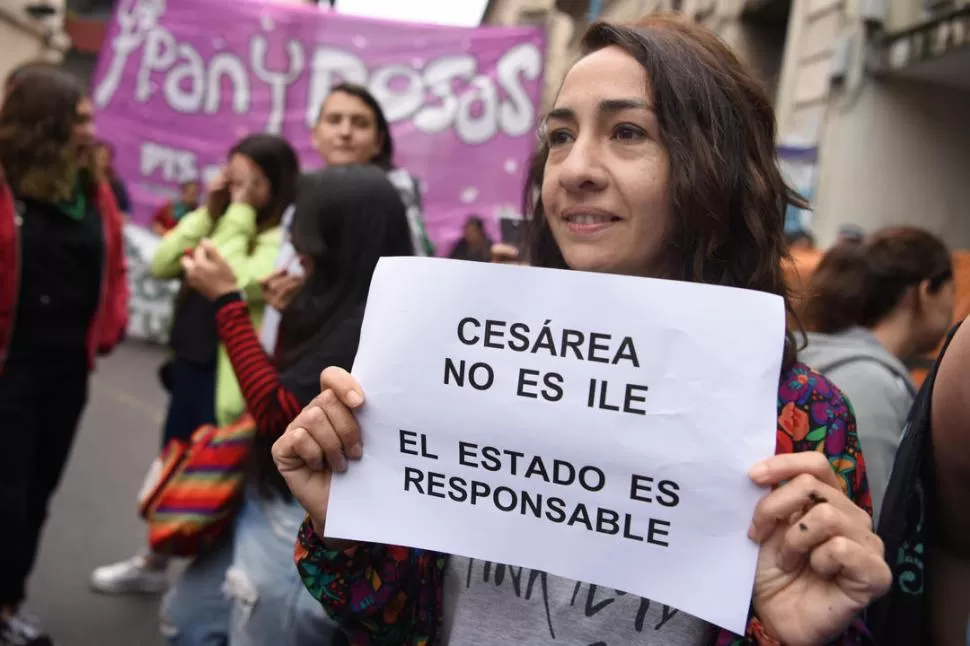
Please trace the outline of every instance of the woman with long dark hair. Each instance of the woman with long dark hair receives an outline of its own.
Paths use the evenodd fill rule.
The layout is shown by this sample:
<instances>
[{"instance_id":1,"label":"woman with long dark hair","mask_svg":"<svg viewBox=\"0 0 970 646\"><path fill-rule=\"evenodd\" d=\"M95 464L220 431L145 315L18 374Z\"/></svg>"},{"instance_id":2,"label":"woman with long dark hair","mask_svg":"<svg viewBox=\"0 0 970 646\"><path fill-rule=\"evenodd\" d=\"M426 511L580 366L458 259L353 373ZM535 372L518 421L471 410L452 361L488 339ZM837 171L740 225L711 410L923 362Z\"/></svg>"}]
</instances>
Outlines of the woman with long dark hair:
<instances>
[{"instance_id":1,"label":"woman with long dark hair","mask_svg":"<svg viewBox=\"0 0 970 646\"><path fill-rule=\"evenodd\" d=\"M801 353L802 360L844 388L853 403L859 436L866 459L876 522L879 514L901 435L917 391L906 362L933 350L944 337L952 321L955 296L954 276L950 253L943 241L927 231L910 227L883 229L859 241L842 241L827 252L812 275L800 316L808 332L808 345Z\"/></svg>"},{"instance_id":2,"label":"woman with long dark hair","mask_svg":"<svg viewBox=\"0 0 970 646\"><path fill-rule=\"evenodd\" d=\"M283 212L292 204L299 175L297 154L286 140L275 135L257 134L244 137L228 152L226 169L212 182L205 206L184 216L161 241L149 266L154 276L161 279L175 279L182 275L181 258L207 239L233 268L238 287L247 294L248 314L257 326L262 320L266 303L259 282L271 272L281 244ZM170 395L162 436L162 447L174 439L188 440L201 425L213 423L226 426L245 412L245 403L224 347L219 343L214 306L201 294L184 283L176 298L174 319L168 342L173 355L166 366ZM92 588L102 593L163 592L168 586L168 557L147 553L95 569L91 577Z\"/></svg>"},{"instance_id":3,"label":"woman with long dark hair","mask_svg":"<svg viewBox=\"0 0 970 646\"><path fill-rule=\"evenodd\" d=\"M889 571L871 524L865 469L850 407L834 384L797 361L794 335L789 333L778 380L777 454L752 467L750 477L756 485L772 488L755 508L748 537L761 545L746 636L732 635L697 618L627 594L613 594L584 613L576 595L593 600L594 586L543 574L543 594L515 595L514 586L494 586L480 562L425 550L323 539L332 472L351 468L361 453L360 430L353 415L365 400L365 387L341 367L328 368L322 375L323 392L294 421L273 448L277 466L310 517L300 530L297 560L304 582L356 644L468 644L549 643L549 618L556 620L555 643L584 645L602 643L704 646L716 644L859 644L866 637L860 612L889 586ZM787 205L805 205L786 184L775 160L775 117L763 88L716 35L683 17L652 15L631 26L593 24L582 40L583 55L566 74L553 108L542 125L542 144L526 188L533 235L530 262L537 266L723 285L786 296L782 264L787 252L783 216ZM819 437L807 437L808 428L824 428Z\"/></svg>"},{"instance_id":4,"label":"woman with long dark hair","mask_svg":"<svg viewBox=\"0 0 970 646\"><path fill-rule=\"evenodd\" d=\"M46 644L41 630L17 612L25 597L25 584L34 564L49 503L63 473L87 399L89 378L96 355L108 352L125 336L128 292L123 249L122 220L109 184L98 180L90 161L93 140L92 107L78 82L67 73L46 65L20 70L0 110L0 426L4 430L0 466L0 644Z\"/></svg>"},{"instance_id":5,"label":"woman with long dark hair","mask_svg":"<svg viewBox=\"0 0 970 646\"><path fill-rule=\"evenodd\" d=\"M355 357L370 281L379 258L414 254L404 204L381 168L374 166L337 166L303 177L294 211L292 242L306 273L304 283L283 309L276 359L271 359L261 346L231 267L212 246L204 245L184 261L188 283L215 302L220 340L225 344L250 412L257 421L259 432L253 445L249 486L235 527L233 554L226 587L232 599L229 641L233 646L270 644L300 646L344 641L316 601L305 590L292 564L292 536L305 516L272 463L271 446L298 413L319 391L319 374L328 365L339 365L349 370Z\"/></svg>"}]
</instances>

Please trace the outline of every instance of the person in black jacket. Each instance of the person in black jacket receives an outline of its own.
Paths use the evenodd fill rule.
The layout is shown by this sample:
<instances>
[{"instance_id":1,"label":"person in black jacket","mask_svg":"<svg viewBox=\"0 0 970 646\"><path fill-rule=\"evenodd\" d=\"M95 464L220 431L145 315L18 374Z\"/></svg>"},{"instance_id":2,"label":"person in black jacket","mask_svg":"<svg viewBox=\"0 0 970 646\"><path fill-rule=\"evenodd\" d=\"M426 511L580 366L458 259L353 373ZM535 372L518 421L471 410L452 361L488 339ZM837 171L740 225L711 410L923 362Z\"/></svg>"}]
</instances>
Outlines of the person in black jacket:
<instances>
[{"instance_id":1,"label":"person in black jacket","mask_svg":"<svg viewBox=\"0 0 970 646\"><path fill-rule=\"evenodd\" d=\"M467 219L463 231L463 236L456 244L448 257L454 259L485 262L491 262L492 256L492 241L485 230L482 218L474 214Z\"/></svg>"}]
</instances>

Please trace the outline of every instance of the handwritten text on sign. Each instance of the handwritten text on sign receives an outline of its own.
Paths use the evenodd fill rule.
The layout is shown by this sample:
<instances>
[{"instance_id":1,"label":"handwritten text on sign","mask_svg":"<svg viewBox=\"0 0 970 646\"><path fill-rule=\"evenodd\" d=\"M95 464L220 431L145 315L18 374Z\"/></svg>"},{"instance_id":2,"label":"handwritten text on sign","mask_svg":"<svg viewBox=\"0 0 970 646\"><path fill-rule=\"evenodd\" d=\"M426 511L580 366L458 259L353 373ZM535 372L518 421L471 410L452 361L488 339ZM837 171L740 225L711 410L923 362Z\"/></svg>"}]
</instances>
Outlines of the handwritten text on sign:
<instances>
[{"instance_id":1,"label":"handwritten text on sign","mask_svg":"<svg viewBox=\"0 0 970 646\"><path fill-rule=\"evenodd\" d=\"M327 535L418 547L536 570L640 595L738 632L745 624L758 549L745 535L759 492L745 475L749 465L773 453L777 390L784 332L784 310L779 298L759 293L710 286L563 271L410 258L383 260L373 278L355 371L368 400L359 418L364 434L364 458L333 483L327 523Z\"/></svg>"}]
</instances>

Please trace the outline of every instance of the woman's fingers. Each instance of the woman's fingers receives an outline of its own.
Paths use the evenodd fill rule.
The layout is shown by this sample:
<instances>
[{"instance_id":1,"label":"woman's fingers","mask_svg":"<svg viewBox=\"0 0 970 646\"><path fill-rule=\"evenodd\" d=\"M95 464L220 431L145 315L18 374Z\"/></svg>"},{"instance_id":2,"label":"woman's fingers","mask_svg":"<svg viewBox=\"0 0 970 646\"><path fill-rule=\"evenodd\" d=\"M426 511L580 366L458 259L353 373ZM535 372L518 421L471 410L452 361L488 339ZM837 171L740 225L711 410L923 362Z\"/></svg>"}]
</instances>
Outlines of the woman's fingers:
<instances>
[{"instance_id":1,"label":"woman's fingers","mask_svg":"<svg viewBox=\"0 0 970 646\"><path fill-rule=\"evenodd\" d=\"M180 263L182 267L183 271L187 277L191 277L194 272L195 266L194 260L187 255L186 255L181 258Z\"/></svg>"},{"instance_id":2,"label":"woman's fingers","mask_svg":"<svg viewBox=\"0 0 970 646\"><path fill-rule=\"evenodd\" d=\"M332 366L325 369L321 375L321 392L332 390L339 400L349 408L354 409L358 408L364 403L364 395L359 383L351 374L342 368Z\"/></svg>"},{"instance_id":3,"label":"woman's fingers","mask_svg":"<svg viewBox=\"0 0 970 646\"><path fill-rule=\"evenodd\" d=\"M830 539L812 551L810 559L811 568L821 577L839 579L841 590L856 601L860 609L887 592L892 583L892 573L881 552L875 552L868 547L843 536L838 536Z\"/></svg>"},{"instance_id":4,"label":"woman's fingers","mask_svg":"<svg viewBox=\"0 0 970 646\"><path fill-rule=\"evenodd\" d=\"M203 239L199 244L200 255L215 268L222 269L228 268L231 272L231 268L213 243L207 239Z\"/></svg>"},{"instance_id":5,"label":"woman's fingers","mask_svg":"<svg viewBox=\"0 0 970 646\"><path fill-rule=\"evenodd\" d=\"M344 455L352 459L359 459L362 454L362 449L359 425L351 412L338 398L332 388L323 392L319 398L319 405L326 414L330 425L340 442Z\"/></svg>"},{"instance_id":6,"label":"woman's fingers","mask_svg":"<svg viewBox=\"0 0 970 646\"><path fill-rule=\"evenodd\" d=\"M287 275L286 269L280 268L282 269L277 269L259 281L260 285L263 289L271 289L275 287L283 277Z\"/></svg>"},{"instance_id":7,"label":"woman's fingers","mask_svg":"<svg viewBox=\"0 0 970 646\"><path fill-rule=\"evenodd\" d=\"M363 398L356 380L344 370L337 368L328 368L321 376L323 391L292 421L282 439L273 445L273 455L281 471L300 467L294 462L301 461L314 470L321 470L326 463L333 471L341 472L347 469L347 458L358 459L362 454L360 429L347 403L340 398L339 393L357 394L361 403ZM327 385L335 384L339 390Z\"/></svg>"},{"instance_id":8,"label":"woman's fingers","mask_svg":"<svg viewBox=\"0 0 970 646\"><path fill-rule=\"evenodd\" d=\"M779 524L787 524L794 516L806 513L814 507L825 505L834 507L833 511L837 511L846 515L852 522L854 527L861 527L866 533L871 531L871 519L865 511L858 507L837 488L817 478L814 474L804 473L796 476L789 482L773 491L760 500L755 509L749 534L750 539L760 542L771 536Z\"/></svg>"},{"instance_id":9,"label":"woman's fingers","mask_svg":"<svg viewBox=\"0 0 970 646\"><path fill-rule=\"evenodd\" d=\"M319 447L326 462L333 471L342 472L346 470L347 462L341 440L332 426L325 411L320 402L322 396L318 396L300 415L300 426L306 430Z\"/></svg>"},{"instance_id":10,"label":"woman's fingers","mask_svg":"<svg viewBox=\"0 0 970 646\"><path fill-rule=\"evenodd\" d=\"M882 542L870 529L869 523L862 521L857 514L848 514L834 505L823 503L815 505L802 515L786 530L784 538L778 550L778 563L782 570L790 572L798 568L809 556L814 549L837 537L841 537L861 545L881 558L885 552Z\"/></svg>"},{"instance_id":11,"label":"woman's fingers","mask_svg":"<svg viewBox=\"0 0 970 646\"><path fill-rule=\"evenodd\" d=\"M278 469L281 473L296 470L307 466L316 471L321 471L324 467L325 463L323 450L305 427L297 426L288 430L272 447L272 454Z\"/></svg>"},{"instance_id":12,"label":"woman's fingers","mask_svg":"<svg viewBox=\"0 0 970 646\"><path fill-rule=\"evenodd\" d=\"M813 475L820 481L832 487L840 489L841 485L828 459L821 453L813 451L782 454L773 456L754 465L749 471L749 476L756 484L764 486L773 486L803 474Z\"/></svg>"}]
</instances>

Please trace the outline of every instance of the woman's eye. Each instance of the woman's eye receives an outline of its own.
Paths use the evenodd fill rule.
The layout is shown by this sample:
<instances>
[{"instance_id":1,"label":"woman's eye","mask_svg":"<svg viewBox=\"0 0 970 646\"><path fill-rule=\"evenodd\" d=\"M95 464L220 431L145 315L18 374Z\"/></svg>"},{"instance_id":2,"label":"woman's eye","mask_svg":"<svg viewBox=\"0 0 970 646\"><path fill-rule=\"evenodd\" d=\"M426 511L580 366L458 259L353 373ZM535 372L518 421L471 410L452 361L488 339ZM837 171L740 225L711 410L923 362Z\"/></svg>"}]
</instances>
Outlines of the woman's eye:
<instances>
[{"instance_id":1,"label":"woman's eye","mask_svg":"<svg viewBox=\"0 0 970 646\"><path fill-rule=\"evenodd\" d=\"M614 130L614 138L621 141L637 141L646 137L646 133L642 128L628 124L619 124Z\"/></svg>"},{"instance_id":2,"label":"woman's eye","mask_svg":"<svg viewBox=\"0 0 970 646\"><path fill-rule=\"evenodd\" d=\"M550 146L554 146L564 144L572 140L572 136L567 129L556 129L549 132L547 136L547 141Z\"/></svg>"}]
</instances>

